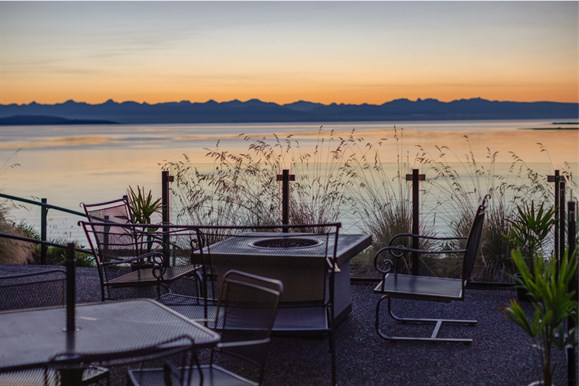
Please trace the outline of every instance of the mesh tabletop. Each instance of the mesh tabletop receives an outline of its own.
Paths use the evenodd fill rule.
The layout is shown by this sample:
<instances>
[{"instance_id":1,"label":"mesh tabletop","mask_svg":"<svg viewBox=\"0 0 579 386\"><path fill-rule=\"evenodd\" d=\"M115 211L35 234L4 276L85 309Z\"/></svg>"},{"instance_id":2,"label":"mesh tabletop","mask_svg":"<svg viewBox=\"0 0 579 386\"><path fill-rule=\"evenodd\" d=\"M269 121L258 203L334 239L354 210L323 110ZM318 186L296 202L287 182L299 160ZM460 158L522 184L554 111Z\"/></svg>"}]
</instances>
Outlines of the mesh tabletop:
<instances>
[{"instance_id":1,"label":"mesh tabletop","mask_svg":"<svg viewBox=\"0 0 579 386\"><path fill-rule=\"evenodd\" d=\"M41 366L57 354L68 352L88 353L102 356L102 362L106 363L107 355L121 355L132 351L156 346L161 343L176 338L186 336L192 339L199 348L216 345L220 338L218 334L188 319L153 300L147 299L134 299L132 300L76 305L76 330L74 334L69 334L65 331L66 321L66 313L64 307L0 313L0 369L15 369Z\"/></svg>"}]
</instances>

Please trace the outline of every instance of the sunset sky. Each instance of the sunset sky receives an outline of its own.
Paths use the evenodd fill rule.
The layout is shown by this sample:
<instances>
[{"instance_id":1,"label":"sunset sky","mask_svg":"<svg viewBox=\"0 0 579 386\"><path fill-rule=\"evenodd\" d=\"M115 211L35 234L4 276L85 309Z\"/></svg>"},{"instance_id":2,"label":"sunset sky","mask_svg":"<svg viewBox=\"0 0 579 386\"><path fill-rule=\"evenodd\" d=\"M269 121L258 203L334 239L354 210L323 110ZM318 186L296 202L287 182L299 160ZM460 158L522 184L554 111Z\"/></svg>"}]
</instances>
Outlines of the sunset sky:
<instances>
[{"instance_id":1,"label":"sunset sky","mask_svg":"<svg viewBox=\"0 0 579 386\"><path fill-rule=\"evenodd\" d=\"M154 103L187 100L194 102L259 99L270 102L287 103L302 100L326 103L381 103L400 98L436 98L443 101L476 97L497 100L578 102L578 45L579 3L575 1L558 2L259 2L0 2L0 103L58 103L70 100L100 104L108 99Z\"/></svg>"}]
</instances>

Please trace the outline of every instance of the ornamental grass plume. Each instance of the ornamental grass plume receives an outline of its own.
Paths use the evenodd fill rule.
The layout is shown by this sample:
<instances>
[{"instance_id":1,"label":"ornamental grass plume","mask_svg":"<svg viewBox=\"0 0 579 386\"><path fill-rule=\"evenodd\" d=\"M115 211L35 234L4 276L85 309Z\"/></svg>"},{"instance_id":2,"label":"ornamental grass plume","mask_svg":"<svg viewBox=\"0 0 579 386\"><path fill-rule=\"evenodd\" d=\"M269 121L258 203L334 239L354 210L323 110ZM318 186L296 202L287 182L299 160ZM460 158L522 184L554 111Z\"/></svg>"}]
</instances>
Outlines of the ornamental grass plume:
<instances>
[{"instance_id":1,"label":"ornamental grass plume","mask_svg":"<svg viewBox=\"0 0 579 386\"><path fill-rule=\"evenodd\" d=\"M17 240L0 237L0 264L27 264L34 261L35 246L30 243ZM0 203L0 233L13 234L19 236L27 236L21 229L8 221L6 217L7 211L8 211L6 205Z\"/></svg>"}]
</instances>

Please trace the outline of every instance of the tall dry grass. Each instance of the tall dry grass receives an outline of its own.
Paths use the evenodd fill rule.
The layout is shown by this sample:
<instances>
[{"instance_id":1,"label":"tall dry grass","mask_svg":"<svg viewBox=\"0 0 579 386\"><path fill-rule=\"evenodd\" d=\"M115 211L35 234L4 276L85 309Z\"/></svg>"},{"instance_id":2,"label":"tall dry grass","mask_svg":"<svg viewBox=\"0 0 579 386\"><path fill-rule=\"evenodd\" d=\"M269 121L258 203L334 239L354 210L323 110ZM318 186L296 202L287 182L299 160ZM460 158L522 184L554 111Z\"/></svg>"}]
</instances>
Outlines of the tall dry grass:
<instances>
[{"instance_id":1,"label":"tall dry grass","mask_svg":"<svg viewBox=\"0 0 579 386\"><path fill-rule=\"evenodd\" d=\"M397 233L411 231L411 183L406 181L406 174L416 167L427 176L420 186L421 205L420 210L421 233L431 235L467 236L479 201L490 191L491 200L474 277L481 280L508 281L514 269L510 255L512 247L505 236L516 205L524 201L553 202L553 193L545 175L526 163L516 153L510 152L512 162L506 166L497 162L498 152L488 148L483 160L476 159L467 135L464 154L458 153L446 146L437 146L432 152L418 145L413 155L404 145L404 129L393 128L391 134L373 142L367 140L353 130L343 137L320 127L311 147L305 148L290 135L283 138L273 135L268 138L243 136L249 147L246 152L235 154L223 149L218 142L215 147L206 149L211 166L203 169L191 163L186 154L180 161L168 162L162 167L176 177L171 192L180 204L179 221L196 224L213 225L268 225L281 223L281 189L276 177L284 169L289 169L297 177L291 184L290 223L299 224L348 221L360 232L371 234L376 247L386 244ZM374 249L370 248L352 261L354 272L364 276L373 274L372 260ZM386 143L395 145L397 155L394 167L380 158ZM455 268L436 261L440 271L455 272ZM577 191L569 170L563 169L562 174ZM539 144L541 152L548 152Z\"/></svg>"},{"instance_id":2,"label":"tall dry grass","mask_svg":"<svg viewBox=\"0 0 579 386\"><path fill-rule=\"evenodd\" d=\"M33 244L17 240L0 237L0 264L27 264L33 262L34 258L35 248ZM0 233L12 234L19 236L27 236L16 226L7 219L8 209L7 205L4 203L0 203Z\"/></svg>"}]
</instances>

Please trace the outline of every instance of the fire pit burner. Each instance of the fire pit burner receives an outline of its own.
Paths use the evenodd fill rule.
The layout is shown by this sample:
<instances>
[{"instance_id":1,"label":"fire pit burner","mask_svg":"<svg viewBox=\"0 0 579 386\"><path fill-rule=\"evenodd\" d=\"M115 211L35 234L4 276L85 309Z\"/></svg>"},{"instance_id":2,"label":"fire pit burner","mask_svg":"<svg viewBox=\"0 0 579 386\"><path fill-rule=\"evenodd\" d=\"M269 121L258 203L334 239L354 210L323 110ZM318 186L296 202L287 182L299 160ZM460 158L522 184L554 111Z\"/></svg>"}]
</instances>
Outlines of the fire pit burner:
<instances>
[{"instance_id":1,"label":"fire pit burner","mask_svg":"<svg viewBox=\"0 0 579 386\"><path fill-rule=\"evenodd\" d=\"M277 238L271 238L263 239L251 242L250 245L254 247L261 248L279 249L302 248L306 248L320 245L323 241L309 238L283 237L279 237Z\"/></svg>"}]
</instances>

